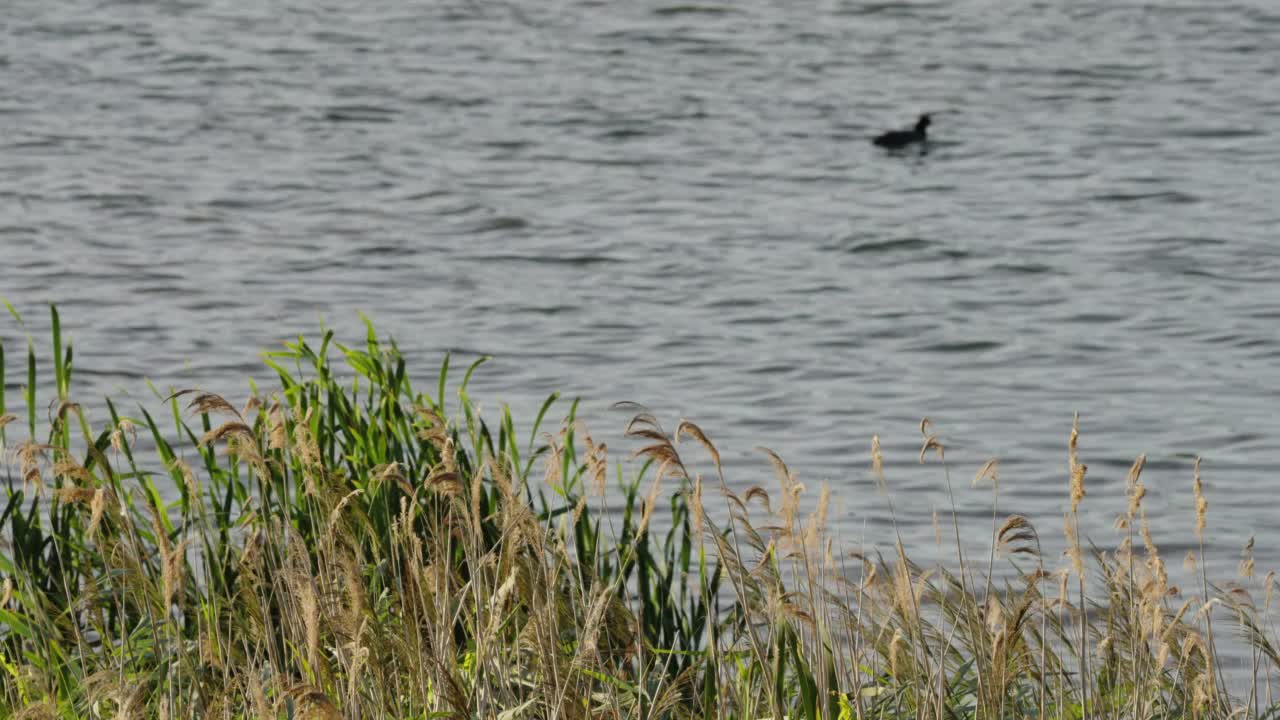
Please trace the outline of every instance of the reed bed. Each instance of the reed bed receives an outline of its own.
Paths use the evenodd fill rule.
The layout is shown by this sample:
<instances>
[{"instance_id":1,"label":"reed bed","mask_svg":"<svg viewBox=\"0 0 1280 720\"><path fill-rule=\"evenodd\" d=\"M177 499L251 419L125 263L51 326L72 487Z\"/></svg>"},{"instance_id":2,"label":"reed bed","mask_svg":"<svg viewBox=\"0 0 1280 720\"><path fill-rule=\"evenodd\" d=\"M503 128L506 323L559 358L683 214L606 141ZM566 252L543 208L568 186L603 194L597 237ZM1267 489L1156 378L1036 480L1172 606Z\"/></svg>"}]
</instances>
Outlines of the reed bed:
<instances>
[{"instance_id":1,"label":"reed bed","mask_svg":"<svg viewBox=\"0 0 1280 720\"><path fill-rule=\"evenodd\" d=\"M827 531L829 490L806 493L781 457L766 451L778 486L733 492L708 433L687 420L669 430L641 407L625 429L640 449L617 461L553 395L523 432L507 411L484 418L467 392L472 364L450 394L448 358L427 393L413 386L396 343L379 339L372 326L360 345L339 346L330 333L263 355L280 384L236 403L213 393L184 389L125 415L109 400L91 416L72 391L73 357L53 309L53 394L42 395L34 344L29 344L21 417L7 413L0 376L0 439L6 451L7 493L0 524L0 716L24 718L602 718L938 718L1265 718L1277 714L1270 683L1280 665L1270 608L1274 574L1257 579L1250 555L1223 575L1197 564L1198 587L1173 589L1146 521L1141 457L1133 464L1116 547L1100 550L1079 538L1079 514L1087 510L1087 471L1077 454L1078 427L1065 434L1064 519L1044 526L1069 537L1069 559L1046 558L1033 521L992 511L991 551L972 556L955 524L953 557L928 568L913 562L898 535L880 538L881 554L851 552ZM1222 633L1245 640L1253 658L1248 692L1229 694L1217 650ZM945 448L925 421L920 458L953 494ZM858 464L894 507L878 438ZM1207 510L1197 468L1187 483L1199 510L1189 529L1202 543ZM973 480L999 495L999 466L993 460Z\"/></svg>"}]
</instances>

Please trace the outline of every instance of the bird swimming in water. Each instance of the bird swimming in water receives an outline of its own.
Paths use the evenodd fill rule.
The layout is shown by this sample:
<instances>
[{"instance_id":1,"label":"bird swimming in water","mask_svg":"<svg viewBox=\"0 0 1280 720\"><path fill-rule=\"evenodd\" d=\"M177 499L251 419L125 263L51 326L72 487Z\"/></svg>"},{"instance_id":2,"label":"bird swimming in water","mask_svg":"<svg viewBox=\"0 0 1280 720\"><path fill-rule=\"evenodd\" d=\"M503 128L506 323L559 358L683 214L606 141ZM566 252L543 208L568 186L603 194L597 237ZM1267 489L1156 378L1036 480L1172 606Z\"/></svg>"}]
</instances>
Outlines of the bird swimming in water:
<instances>
[{"instance_id":1,"label":"bird swimming in water","mask_svg":"<svg viewBox=\"0 0 1280 720\"><path fill-rule=\"evenodd\" d=\"M925 143L927 139L926 131L931 122L929 114L922 114L912 130L898 130L886 132L871 140L877 146L890 149L901 149L915 143Z\"/></svg>"}]
</instances>

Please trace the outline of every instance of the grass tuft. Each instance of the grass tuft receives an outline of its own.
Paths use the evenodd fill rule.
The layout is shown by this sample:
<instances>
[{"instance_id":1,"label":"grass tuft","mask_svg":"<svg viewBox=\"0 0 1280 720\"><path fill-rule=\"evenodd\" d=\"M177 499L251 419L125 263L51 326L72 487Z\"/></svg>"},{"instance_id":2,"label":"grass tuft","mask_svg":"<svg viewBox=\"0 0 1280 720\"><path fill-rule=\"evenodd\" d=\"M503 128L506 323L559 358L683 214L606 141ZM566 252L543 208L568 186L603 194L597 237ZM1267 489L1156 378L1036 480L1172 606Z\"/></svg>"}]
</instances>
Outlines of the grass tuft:
<instances>
[{"instance_id":1,"label":"grass tuft","mask_svg":"<svg viewBox=\"0 0 1280 720\"><path fill-rule=\"evenodd\" d=\"M369 330L362 343L342 347L326 332L317 346L301 338L264 358L279 384L240 403L204 390L185 390L163 398L164 415L143 406L127 417L106 400L106 421L94 426L75 394L71 348L53 311L53 397L39 406L34 342L28 343L28 438L17 438L0 381L0 443L4 443L8 486L0 520L0 716L23 718L603 718L806 718L811 720L1020 718L1269 718L1280 712L1271 687L1280 663L1272 615L1276 573L1257 579L1251 538L1238 564L1213 581L1203 553L1206 507L1198 460L1193 473L1196 594L1171 587L1142 503L1144 455L1131 467L1117 545L1103 551L1078 535L1085 491L1078 416L1071 427L1063 504L1069 552L1065 567L1051 567L1031 518L1001 514L999 464L994 458L975 472L972 492L991 492L991 548L985 563L971 560L952 507L956 554L947 562L924 568L910 559L893 513L892 554L843 550L828 526L832 490L823 483L813 499L779 454L762 449L778 489L731 484L708 432L686 419L670 435L656 416L634 404L624 433L638 448L627 462L616 462L557 395L546 400L528 432L519 432L508 411L487 418L465 390L477 361L450 398L448 358L425 392L416 391L396 344ZM1237 631L1250 657L1242 693L1228 693L1213 621ZM950 464L932 422L923 421L920 462L936 460L950 497ZM880 439L873 437L869 483L894 509ZM47 427L37 427L35 407L48 407Z\"/></svg>"}]
</instances>

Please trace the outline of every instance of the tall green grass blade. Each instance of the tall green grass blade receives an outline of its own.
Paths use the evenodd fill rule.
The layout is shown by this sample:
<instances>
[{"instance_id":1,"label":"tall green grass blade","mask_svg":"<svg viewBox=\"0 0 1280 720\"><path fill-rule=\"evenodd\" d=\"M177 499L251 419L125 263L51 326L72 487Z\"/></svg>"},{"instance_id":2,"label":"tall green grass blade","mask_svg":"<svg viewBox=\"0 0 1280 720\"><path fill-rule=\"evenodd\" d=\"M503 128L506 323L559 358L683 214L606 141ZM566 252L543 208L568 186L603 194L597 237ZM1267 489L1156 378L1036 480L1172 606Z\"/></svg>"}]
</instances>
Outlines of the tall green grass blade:
<instances>
[{"instance_id":1,"label":"tall green grass blade","mask_svg":"<svg viewBox=\"0 0 1280 720\"><path fill-rule=\"evenodd\" d=\"M2 340L0 340L0 417L7 416L6 395L6 369L5 362L4 345ZM5 426L4 424L0 424L0 448L7 446L7 440Z\"/></svg>"},{"instance_id":2,"label":"tall green grass blade","mask_svg":"<svg viewBox=\"0 0 1280 720\"><path fill-rule=\"evenodd\" d=\"M27 405L30 437L34 440L36 436L36 428L37 406L36 402L37 392L36 382L37 378L36 357L33 343L28 341L28 361L27 384L25 391L25 400Z\"/></svg>"},{"instance_id":3,"label":"tall green grass blade","mask_svg":"<svg viewBox=\"0 0 1280 720\"><path fill-rule=\"evenodd\" d=\"M443 418L446 415L445 392L451 357L451 353L446 353L442 362L438 380L436 410Z\"/></svg>"},{"instance_id":4,"label":"tall green grass blade","mask_svg":"<svg viewBox=\"0 0 1280 720\"><path fill-rule=\"evenodd\" d=\"M52 341L54 358L55 382L58 400L63 401L67 400L68 387L64 369L64 358L62 354L62 338L60 318L56 305L50 304Z\"/></svg>"},{"instance_id":5,"label":"tall green grass blade","mask_svg":"<svg viewBox=\"0 0 1280 720\"><path fill-rule=\"evenodd\" d=\"M468 386L472 376L476 369L486 362L491 359L490 356L485 355L480 357L470 364L464 375L464 378L460 387L460 392L465 391Z\"/></svg>"},{"instance_id":6,"label":"tall green grass blade","mask_svg":"<svg viewBox=\"0 0 1280 720\"><path fill-rule=\"evenodd\" d=\"M0 295L0 303L7 309L10 314L17 322L22 327L24 324L23 320L20 314L12 304L4 297Z\"/></svg>"},{"instance_id":7,"label":"tall green grass blade","mask_svg":"<svg viewBox=\"0 0 1280 720\"><path fill-rule=\"evenodd\" d=\"M554 392L549 395L540 408L536 416L530 432L530 438L528 447L531 452L536 446L537 437L543 421L547 413L553 404L560 398L560 392Z\"/></svg>"}]
</instances>

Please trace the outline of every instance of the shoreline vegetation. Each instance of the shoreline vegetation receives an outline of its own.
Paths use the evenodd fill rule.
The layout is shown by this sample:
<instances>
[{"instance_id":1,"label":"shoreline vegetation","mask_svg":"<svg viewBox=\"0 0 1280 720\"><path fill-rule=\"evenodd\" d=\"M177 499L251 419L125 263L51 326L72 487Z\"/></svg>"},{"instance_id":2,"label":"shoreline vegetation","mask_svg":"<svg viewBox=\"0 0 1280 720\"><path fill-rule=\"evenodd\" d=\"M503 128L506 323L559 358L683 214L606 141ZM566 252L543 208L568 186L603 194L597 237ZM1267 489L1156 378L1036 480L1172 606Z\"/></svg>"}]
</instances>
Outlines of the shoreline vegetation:
<instances>
[{"instance_id":1,"label":"shoreline vegetation","mask_svg":"<svg viewBox=\"0 0 1280 720\"><path fill-rule=\"evenodd\" d=\"M213 393L188 389L163 397L164 410L82 406L72 387L73 354L52 308L53 383L40 379L34 346L29 340L22 398L4 398L4 347L0 347L0 428L7 492L0 513L0 716L23 718L566 718L797 718L841 720L872 718L1264 718L1278 715L1271 683L1280 666L1270 608L1275 575L1256 576L1249 547L1239 568L1192 568L1196 587L1172 588L1143 511L1142 456L1132 467L1116 545L1104 550L1082 543L1076 528L1088 485L1071 428L1063 484L1065 522L1001 515L993 499L990 550L970 555L955 524L952 557L928 568L912 562L898 535L876 539L884 554L849 553L826 529L827 487L802 511L803 486L771 451L778 487L731 491L714 444L698 425L683 420L670 431L638 405L625 432L641 449L616 460L553 394L530 425L519 428L508 411L482 418L465 388L482 360L468 367L452 394L448 358L428 390L411 383L397 345L369 330L360 345L341 346L326 331L316 345L301 339L262 357L280 383L239 406ZM1244 691L1229 691L1217 648L1241 637L1250 661ZM920 456L952 493L952 469L926 420ZM876 438L863 460L892 513L894 499ZM1195 557L1202 556L1207 511L1198 465L1187 489L1196 494ZM1068 561L1042 557L1040 534L1067 532ZM973 483L999 494L998 463L981 467Z\"/></svg>"}]
</instances>

